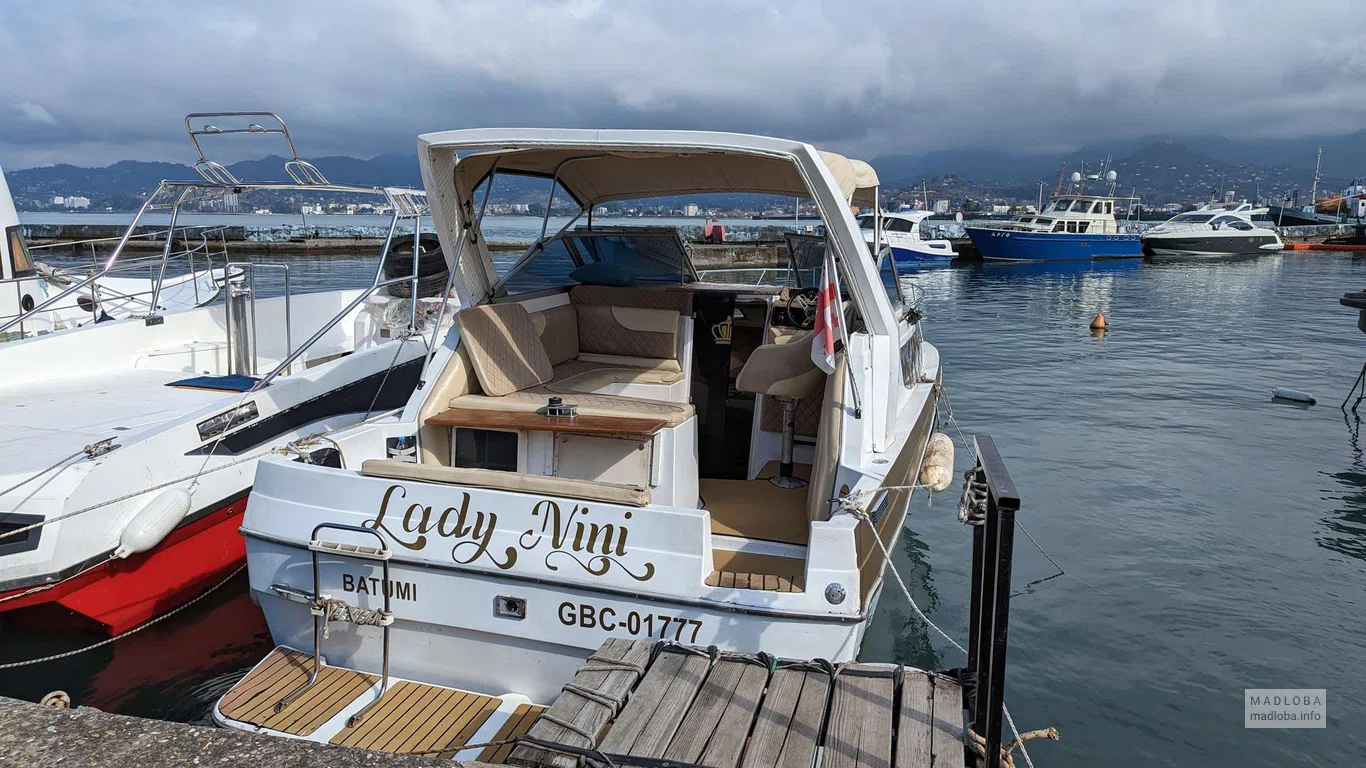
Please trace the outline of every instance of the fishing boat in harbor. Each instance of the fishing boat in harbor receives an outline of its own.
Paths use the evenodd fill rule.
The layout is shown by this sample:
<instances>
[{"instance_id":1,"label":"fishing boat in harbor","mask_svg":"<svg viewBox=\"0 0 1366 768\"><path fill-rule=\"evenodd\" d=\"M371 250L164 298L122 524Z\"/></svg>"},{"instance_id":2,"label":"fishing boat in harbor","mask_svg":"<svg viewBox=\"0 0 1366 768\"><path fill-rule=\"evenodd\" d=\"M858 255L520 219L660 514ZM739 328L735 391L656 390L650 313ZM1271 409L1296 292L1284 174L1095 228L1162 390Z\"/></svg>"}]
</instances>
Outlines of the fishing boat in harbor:
<instances>
[{"instance_id":1,"label":"fishing boat in harbor","mask_svg":"<svg viewBox=\"0 0 1366 768\"><path fill-rule=\"evenodd\" d=\"M1244 201L1209 203L1196 210L1179 214L1143 233L1141 237L1145 255L1152 257L1215 257L1245 255L1254 255L1283 250L1284 244L1276 230L1257 221L1253 217L1266 216L1267 208L1254 208L1252 204Z\"/></svg>"},{"instance_id":2,"label":"fishing boat in harbor","mask_svg":"<svg viewBox=\"0 0 1366 768\"><path fill-rule=\"evenodd\" d=\"M27 322L114 271L133 232L148 214L168 211L170 219L160 274L185 235L174 224L182 207L260 190L307 195L338 193L368 196L391 205L395 215L370 288L295 294L286 265L234 262L221 304L106 321L0 345L0 612L44 626L73 614L110 633L121 633L184 603L243 565L244 549L238 529L258 459L310 435L316 440L408 401L432 338L442 326L441 297L424 297L422 285L447 280L444 256L423 252L424 239L417 238L426 196L413 190L331 184L317 168L299 158L284 122L269 113L218 113L187 116L186 129L199 152L199 181L163 181L144 204L102 271L79 281L0 325L0 332ZM234 134L279 135L289 144L288 182L244 182L202 153L201 137ZM260 297L256 288L267 279L283 280L282 296ZM191 120L214 120L218 125L191 126Z\"/></svg>"},{"instance_id":3,"label":"fishing boat in harbor","mask_svg":"<svg viewBox=\"0 0 1366 768\"><path fill-rule=\"evenodd\" d=\"M1140 235L1124 230L1116 212L1127 212L1135 198L1114 196L1114 187L1118 177L1113 170L1103 175L1093 174L1088 180L1097 181L1103 178L1109 189L1102 195L1086 194L1084 184L1088 179L1078 172L1071 174L1071 191L1053 196L1042 212L1019 214L1007 222L973 224L966 227L966 232L984 260L1015 261L1060 261L1140 258L1142 254Z\"/></svg>"},{"instance_id":4,"label":"fishing boat in harbor","mask_svg":"<svg viewBox=\"0 0 1366 768\"><path fill-rule=\"evenodd\" d=\"M177 263L189 264L182 275L145 276L161 263L162 257L123 260L117 270L104 270L97 280L84 281L83 270L60 270L35 259L54 246L31 247L24 238L18 214L3 173L0 168L0 323L6 323L10 329L0 334L0 341L22 338L106 320L142 314L173 311L205 305L216 299L226 276L223 267L212 267L206 236L193 246L186 246ZM65 290L78 282L85 282L79 290ZM39 304L45 305L42 311L32 312ZM60 300L51 300L59 293L65 294ZM25 314L23 322L10 322Z\"/></svg>"},{"instance_id":5,"label":"fishing boat in harbor","mask_svg":"<svg viewBox=\"0 0 1366 768\"><path fill-rule=\"evenodd\" d=\"M951 444L934 436L941 369L938 351L924 340L920 310L879 272L894 269L894 259L873 260L849 206L858 183L848 160L791 140L706 132L484 129L425 134L418 153L461 309L402 413L332 434L328 444L260 462L243 525L252 590L280 647L324 656L328 666L385 676L378 688L356 689L351 714L382 701L390 679L417 681L494 698L499 712L550 699L605 638L650 639L843 662L854 659L883 588L884 547L895 549L923 462L951 466ZM588 211L605 201L644 200L708 191L809 198L822 217L823 235L794 235L822 257L815 288L701 282L675 228L583 227ZM538 176L581 211L557 231L544 232L508 270L497 271L481 229L483 205L504 176ZM225 702L214 711L219 724L251 730L278 731ZM416 444L412 455L391 458L391 446ZM282 687L279 713L298 698Z\"/></svg>"},{"instance_id":6,"label":"fishing boat in harbor","mask_svg":"<svg viewBox=\"0 0 1366 768\"><path fill-rule=\"evenodd\" d=\"M893 256L898 262L905 264L945 264L958 257L951 241L944 239L927 239L922 236L921 224L934 214L931 210L898 212L882 212L878 215L872 214L861 215L858 220L866 242L872 244L877 237L876 231L880 218L881 242L890 248Z\"/></svg>"}]
</instances>

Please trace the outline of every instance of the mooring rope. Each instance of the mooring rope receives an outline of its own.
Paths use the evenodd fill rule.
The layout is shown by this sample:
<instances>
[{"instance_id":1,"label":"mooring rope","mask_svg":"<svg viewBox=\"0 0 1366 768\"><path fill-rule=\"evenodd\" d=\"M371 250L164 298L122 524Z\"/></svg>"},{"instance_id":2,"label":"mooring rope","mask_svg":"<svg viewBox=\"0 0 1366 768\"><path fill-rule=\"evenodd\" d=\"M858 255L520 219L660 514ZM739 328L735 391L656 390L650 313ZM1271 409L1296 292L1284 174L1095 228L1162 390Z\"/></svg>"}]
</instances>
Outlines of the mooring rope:
<instances>
[{"instance_id":1,"label":"mooring rope","mask_svg":"<svg viewBox=\"0 0 1366 768\"><path fill-rule=\"evenodd\" d=\"M124 501L155 491L163 489L200 476L210 474L258 459L277 450L273 448L261 452L255 453L207 470L201 470L192 475L188 475L143 489L110 499L25 526L1 533L0 539L10 537L94 510L106 506Z\"/></svg>"},{"instance_id":2,"label":"mooring rope","mask_svg":"<svg viewBox=\"0 0 1366 768\"><path fill-rule=\"evenodd\" d=\"M244 563L225 578L203 593L182 605L125 632L81 648L36 659L0 664L0 670L29 666L53 661L81 654L107 645L141 631L181 612L196 604L229 582L247 567Z\"/></svg>"},{"instance_id":3,"label":"mooring rope","mask_svg":"<svg viewBox=\"0 0 1366 768\"><path fill-rule=\"evenodd\" d=\"M380 609L370 609L349 604L340 599L327 597L316 597L313 602L313 608L321 612L323 616L322 638L326 639L330 638L329 623L333 621L344 622L362 626L383 626L392 621L393 612Z\"/></svg>"},{"instance_id":4,"label":"mooring rope","mask_svg":"<svg viewBox=\"0 0 1366 768\"><path fill-rule=\"evenodd\" d=\"M85 455L94 458L108 453L117 448L112 442L117 438L108 438L85 446L81 449L61 459L49 466L29 476L0 492L0 498L78 457Z\"/></svg>"},{"instance_id":5,"label":"mooring rope","mask_svg":"<svg viewBox=\"0 0 1366 768\"><path fill-rule=\"evenodd\" d=\"M884 557L883 570L891 572L903 595L924 624L931 628L955 648L966 656L967 650L931 620L918 605L896 567L892 562L890 553L883 543L875 525L869 516L861 509L846 505L844 509L871 528L871 537ZM1019 742L1019 748L1027 766L1034 768L1032 760L1023 744L1020 732L1016 726L1006 706L1002 703L1003 714L1014 736Z\"/></svg>"}]
</instances>

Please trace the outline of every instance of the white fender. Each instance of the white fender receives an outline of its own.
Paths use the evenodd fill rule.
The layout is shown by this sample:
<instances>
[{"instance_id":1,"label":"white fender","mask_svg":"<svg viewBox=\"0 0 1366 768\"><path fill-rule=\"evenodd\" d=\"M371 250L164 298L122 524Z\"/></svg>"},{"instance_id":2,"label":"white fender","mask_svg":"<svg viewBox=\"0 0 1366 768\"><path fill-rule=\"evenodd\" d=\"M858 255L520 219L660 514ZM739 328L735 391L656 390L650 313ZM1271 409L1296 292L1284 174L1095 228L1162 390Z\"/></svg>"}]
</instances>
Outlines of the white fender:
<instances>
[{"instance_id":1,"label":"white fender","mask_svg":"<svg viewBox=\"0 0 1366 768\"><path fill-rule=\"evenodd\" d=\"M918 483L927 487L933 492L945 491L953 482L954 472L954 446L951 438L946 433L936 432L931 437L928 443L924 460L918 476Z\"/></svg>"},{"instance_id":2,"label":"white fender","mask_svg":"<svg viewBox=\"0 0 1366 768\"><path fill-rule=\"evenodd\" d=\"M180 488L170 488L163 491L146 504L125 527L120 536L120 544L113 556L121 559L149 550L159 544L185 517L191 509L191 495L187 490Z\"/></svg>"}]
</instances>

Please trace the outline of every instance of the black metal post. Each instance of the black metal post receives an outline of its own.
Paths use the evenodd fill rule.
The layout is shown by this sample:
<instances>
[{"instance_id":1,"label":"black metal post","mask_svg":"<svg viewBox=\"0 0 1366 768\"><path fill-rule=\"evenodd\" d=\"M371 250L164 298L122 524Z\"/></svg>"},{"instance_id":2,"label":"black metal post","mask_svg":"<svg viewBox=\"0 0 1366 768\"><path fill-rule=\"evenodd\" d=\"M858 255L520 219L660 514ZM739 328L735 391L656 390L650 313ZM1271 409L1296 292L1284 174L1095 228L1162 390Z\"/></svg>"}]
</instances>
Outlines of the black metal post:
<instances>
[{"instance_id":1,"label":"black metal post","mask_svg":"<svg viewBox=\"0 0 1366 768\"><path fill-rule=\"evenodd\" d=\"M1004 687L1010 601L1015 515L1020 505L1018 494L992 439L986 435L975 438L978 460L973 479L986 485L985 520L969 520L973 525L973 567L968 662L968 671L975 682L971 702L973 730L985 740L985 767L1000 768L1002 736Z\"/></svg>"}]
</instances>

